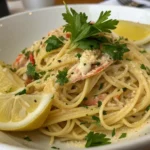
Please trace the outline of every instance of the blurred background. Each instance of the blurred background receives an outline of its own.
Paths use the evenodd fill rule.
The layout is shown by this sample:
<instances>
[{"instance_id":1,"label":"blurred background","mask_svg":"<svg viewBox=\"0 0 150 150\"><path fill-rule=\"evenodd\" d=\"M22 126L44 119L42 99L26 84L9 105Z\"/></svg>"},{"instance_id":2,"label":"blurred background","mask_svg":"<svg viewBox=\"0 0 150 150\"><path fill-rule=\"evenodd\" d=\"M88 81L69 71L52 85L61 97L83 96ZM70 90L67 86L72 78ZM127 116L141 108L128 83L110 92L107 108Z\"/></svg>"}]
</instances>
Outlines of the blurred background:
<instances>
[{"instance_id":1,"label":"blurred background","mask_svg":"<svg viewBox=\"0 0 150 150\"><path fill-rule=\"evenodd\" d=\"M31 10L46 7L59 5L63 4L63 0L0 0L0 18L5 16L21 12L29 10ZM150 5L150 0L66 0L64 1L68 4L87 4L92 3L97 4L114 5L118 5L134 7L146 8L149 9Z\"/></svg>"}]
</instances>

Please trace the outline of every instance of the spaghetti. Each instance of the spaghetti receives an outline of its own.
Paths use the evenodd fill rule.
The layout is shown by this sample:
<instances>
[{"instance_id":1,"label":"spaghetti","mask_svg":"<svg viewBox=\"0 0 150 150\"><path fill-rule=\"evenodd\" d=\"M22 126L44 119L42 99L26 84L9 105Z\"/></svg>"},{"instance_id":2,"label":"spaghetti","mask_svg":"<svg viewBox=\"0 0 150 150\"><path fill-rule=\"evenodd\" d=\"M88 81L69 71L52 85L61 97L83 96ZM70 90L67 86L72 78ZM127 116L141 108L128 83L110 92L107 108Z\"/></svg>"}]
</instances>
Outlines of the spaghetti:
<instances>
[{"instance_id":1,"label":"spaghetti","mask_svg":"<svg viewBox=\"0 0 150 150\"><path fill-rule=\"evenodd\" d=\"M124 127L133 128L140 126L149 118L150 114L148 110L150 103L150 69L147 67L150 66L150 54L146 51L141 54L142 48L136 46L134 43L125 39L117 37L112 33L100 33L99 37L107 39L107 44L110 40L112 45L118 43L126 46L127 50L120 60L115 60L110 57L109 53L102 53L102 48L100 45L99 49L87 50L89 49L84 50L81 48L75 48L70 51L70 46L71 42L70 38L72 33L64 31L64 26L51 32L41 40L36 42L28 49L24 50L23 54L19 55L12 67L17 69L16 73L23 79L25 80L28 93L53 93L53 105L48 117L40 130L43 133L51 137L51 143L53 143L55 138L59 138L63 141L70 140L83 140L88 133L92 131L100 133L107 131L110 131ZM49 51L47 46L50 42L51 36L59 41L61 46L53 49ZM41 76L36 79L27 73L30 65L35 67L36 72ZM60 82L60 74L63 81ZM28 57L25 55L29 54Z\"/></svg>"}]
</instances>

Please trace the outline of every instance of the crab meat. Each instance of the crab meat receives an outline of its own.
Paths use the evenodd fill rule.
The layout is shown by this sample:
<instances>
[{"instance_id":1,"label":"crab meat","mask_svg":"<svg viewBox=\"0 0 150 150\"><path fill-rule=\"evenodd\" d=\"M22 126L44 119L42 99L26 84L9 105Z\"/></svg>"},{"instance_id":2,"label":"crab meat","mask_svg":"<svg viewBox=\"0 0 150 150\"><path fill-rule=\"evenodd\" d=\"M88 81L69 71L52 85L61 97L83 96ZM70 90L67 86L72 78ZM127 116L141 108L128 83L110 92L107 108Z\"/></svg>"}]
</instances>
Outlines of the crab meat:
<instances>
[{"instance_id":1,"label":"crab meat","mask_svg":"<svg viewBox=\"0 0 150 150\"><path fill-rule=\"evenodd\" d=\"M12 66L14 68L18 69L24 66L26 65L24 64L26 64L28 60L25 56L24 54L19 54L16 59Z\"/></svg>"},{"instance_id":2,"label":"crab meat","mask_svg":"<svg viewBox=\"0 0 150 150\"><path fill-rule=\"evenodd\" d=\"M101 94L97 96L92 97L84 101L84 104L88 106L97 105L98 103L98 101L102 101L106 98L107 94L103 93L105 94Z\"/></svg>"},{"instance_id":3,"label":"crab meat","mask_svg":"<svg viewBox=\"0 0 150 150\"><path fill-rule=\"evenodd\" d=\"M86 50L82 55L78 64L74 65L68 72L68 77L70 81L74 83L78 81L83 80L90 77L95 75L103 71L109 67L114 61L111 59L109 55L105 54L100 54L100 51L96 50L92 51Z\"/></svg>"}]
</instances>

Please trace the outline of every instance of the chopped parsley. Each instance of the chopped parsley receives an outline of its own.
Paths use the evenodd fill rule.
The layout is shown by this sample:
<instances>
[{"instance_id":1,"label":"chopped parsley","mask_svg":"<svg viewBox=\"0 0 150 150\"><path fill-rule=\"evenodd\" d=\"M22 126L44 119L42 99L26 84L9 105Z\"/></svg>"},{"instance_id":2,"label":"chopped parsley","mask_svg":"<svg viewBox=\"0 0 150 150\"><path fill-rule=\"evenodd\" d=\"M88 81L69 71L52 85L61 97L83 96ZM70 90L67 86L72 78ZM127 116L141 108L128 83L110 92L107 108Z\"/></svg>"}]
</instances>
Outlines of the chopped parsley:
<instances>
[{"instance_id":1,"label":"chopped parsley","mask_svg":"<svg viewBox=\"0 0 150 150\"><path fill-rule=\"evenodd\" d=\"M109 43L105 44L102 45L102 51L103 53L107 53L113 60L122 60L123 58L123 54L129 51L129 49L128 49L126 44L122 44L117 41L118 42L113 43Z\"/></svg>"},{"instance_id":2,"label":"chopped parsley","mask_svg":"<svg viewBox=\"0 0 150 150\"><path fill-rule=\"evenodd\" d=\"M112 132L112 137L114 137L116 133L115 127Z\"/></svg>"},{"instance_id":3,"label":"chopped parsley","mask_svg":"<svg viewBox=\"0 0 150 150\"><path fill-rule=\"evenodd\" d=\"M88 100L87 96L86 98L85 96L83 100L85 101Z\"/></svg>"},{"instance_id":4,"label":"chopped parsley","mask_svg":"<svg viewBox=\"0 0 150 150\"><path fill-rule=\"evenodd\" d=\"M59 69L58 74L56 77L57 78L56 82L57 82L61 85L63 85L68 82L69 82L68 78L67 77L68 70L69 69L65 68L61 71Z\"/></svg>"},{"instance_id":5,"label":"chopped parsley","mask_svg":"<svg viewBox=\"0 0 150 150\"><path fill-rule=\"evenodd\" d=\"M29 136L25 136L24 139L24 140L28 141L32 141L30 137Z\"/></svg>"},{"instance_id":6,"label":"chopped parsley","mask_svg":"<svg viewBox=\"0 0 150 150\"><path fill-rule=\"evenodd\" d=\"M95 116L92 116L92 119L96 122L92 122L99 126L100 125L100 121L99 117Z\"/></svg>"},{"instance_id":7,"label":"chopped parsley","mask_svg":"<svg viewBox=\"0 0 150 150\"><path fill-rule=\"evenodd\" d=\"M150 75L150 69L146 66L143 64L141 64L140 68L144 70L146 70L147 74Z\"/></svg>"},{"instance_id":8,"label":"chopped parsley","mask_svg":"<svg viewBox=\"0 0 150 150\"><path fill-rule=\"evenodd\" d=\"M30 62L27 66L27 71L26 72L29 77L31 77L36 80L39 79L40 76L39 75L36 71L35 65L34 65L31 63Z\"/></svg>"},{"instance_id":9,"label":"chopped parsley","mask_svg":"<svg viewBox=\"0 0 150 150\"><path fill-rule=\"evenodd\" d=\"M103 88L104 84L105 83L101 83L99 87L99 91L100 90Z\"/></svg>"},{"instance_id":10,"label":"chopped parsley","mask_svg":"<svg viewBox=\"0 0 150 150\"><path fill-rule=\"evenodd\" d=\"M85 121L83 122L81 122L80 125L87 124L89 122Z\"/></svg>"},{"instance_id":11,"label":"chopped parsley","mask_svg":"<svg viewBox=\"0 0 150 150\"><path fill-rule=\"evenodd\" d=\"M127 133L122 133L120 137L119 138L119 139L124 138L127 136Z\"/></svg>"},{"instance_id":12,"label":"chopped parsley","mask_svg":"<svg viewBox=\"0 0 150 150\"><path fill-rule=\"evenodd\" d=\"M127 58L126 59L127 61L131 61L131 59Z\"/></svg>"},{"instance_id":13,"label":"chopped parsley","mask_svg":"<svg viewBox=\"0 0 150 150\"><path fill-rule=\"evenodd\" d=\"M50 76L51 75L47 75L44 79L45 82Z\"/></svg>"},{"instance_id":14,"label":"chopped parsley","mask_svg":"<svg viewBox=\"0 0 150 150\"><path fill-rule=\"evenodd\" d=\"M60 150L60 148L53 146L50 148Z\"/></svg>"},{"instance_id":15,"label":"chopped parsley","mask_svg":"<svg viewBox=\"0 0 150 150\"><path fill-rule=\"evenodd\" d=\"M82 55L79 53L78 53L74 56L77 57L79 60Z\"/></svg>"},{"instance_id":16,"label":"chopped parsley","mask_svg":"<svg viewBox=\"0 0 150 150\"><path fill-rule=\"evenodd\" d=\"M99 108L102 104L102 102L100 101L98 101L98 106Z\"/></svg>"},{"instance_id":17,"label":"chopped parsley","mask_svg":"<svg viewBox=\"0 0 150 150\"><path fill-rule=\"evenodd\" d=\"M146 70L146 66L143 64L141 64L140 68L144 70Z\"/></svg>"},{"instance_id":18,"label":"chopped parsley","mask_svg":"<svg viewBox=\"0 0 150 150\"><path fill-rule=\"evenodd\" d=\"M63 42L63 41L67 40L62 36L61 37L60 35L59 40Z\"/></svg>"},{"instance_id":19,"label":"chopped parsley","mask_svg":"<svg viewBox=\"0 0 150 150\"><path fill-rule=\"evenodd\" d=\"M16 72L18 70L15 68L11 68L9 69L13 72Z\"/></svg>"},{"instance_id":20,"label":"chopped parsley","mask_svg":"<svg viewBox=\"0 0 150 150\"><path fill-rule=\"evenodd\" d=\"M54 35L52 35L52 36L48 38L45 42L46 44L47 42L46 51L49 52L60 47L64 44L61 40Z\"/></svg>"},{"instance_id":21,"label":"chopped parsley","mask_svg":"<svg viewBox=\"0 0 150 150\"><path fill-rule=\"evenodd\" d=\"M138 52L142 53L147 53L147 51L145 50L142 50Z\"/></svg>"},{"instance_id":22,"label":"chopped parsley","mask_svg":"<svg viewBox=\"0 0 150 150\"><path fill-rule=\"evenodd\" d=\"M42 76L46 74L46 71L42 71L38 73L41 75L42 75Z\"/></svg>"},{"instance_id":23,"label":"chopped parsley","mask_svg":"<svg viewBox=\"0 0 150 150\"><path fill-rule=\"evenodd\" d=\"M150 109L150 105L146 107L146 111L149 111Z\"/></svg>"},{"instance_id":24,"label":"chopped parsley","mask_svg":"<svg viewBox=\"0 0 150 150\"><path fill-rule=\"evenodd\" d=\"M81 105L81 107L83 107L87 109L88 109L88 106L86 105Z\"/></svg>"},{"instance_id":25,"label":"chopped parsley","mask_svg":"<svg viewBox=\"0 0 150 150\"><path fill-rule=\"evenodd\" d=\"M103 115L106 115L108 113L105 111L103 111Z\"/></svg>"},{"instance_id":26,"label":"chopped parsley","mask_svg":"<svg viewBox=\"0 0 150 150\"><path fill-rule=\"evenodd\" d=\"M26 94L26 89L23 89L23 90L15 94L15 96L20 95Z\"/></svg>"},{"instance_id":27,"label":"chopped parsley","mask_svg":"<svg viewBox=\"0 0 150 150\"><path fill-rule=\"evenodd\" d=\"M128 89L126 88L122 88L124 92Z\"/></svg>"},{"instance_id":28,"label":"chopped parsley","mask_svg":"<svg viewBox=\"0 0 150 150\"><path fill-rule=\"evenodd\" d=\"M22 54L23 54L27 57L25 58L29 58L29 56L30 52L26 50L28 49L26 48L22 50Z\"/></svg>"},{"instance_id":29,"label":"chopped parsley","mask_svg":"<svg viewBox=\"0 0 150 150\"><path fill-rule=\"evenodd\" d=\"M91 147L103 145L110 144L111 142L110 143L110 138L107 138L105 134L99 133L89 132L87 136L85 137L86 143L85 147Z\"/></svg>"}]
</instances>

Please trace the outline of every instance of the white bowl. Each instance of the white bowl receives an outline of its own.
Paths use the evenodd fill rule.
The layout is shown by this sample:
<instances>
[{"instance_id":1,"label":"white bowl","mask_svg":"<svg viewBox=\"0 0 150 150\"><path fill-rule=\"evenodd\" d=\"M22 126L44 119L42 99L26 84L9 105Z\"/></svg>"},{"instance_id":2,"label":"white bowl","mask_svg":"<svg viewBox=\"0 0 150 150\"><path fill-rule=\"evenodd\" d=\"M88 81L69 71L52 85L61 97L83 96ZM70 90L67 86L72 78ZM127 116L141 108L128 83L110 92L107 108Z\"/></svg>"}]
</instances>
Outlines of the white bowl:
<instances>
[{"instance_id":1,"label":"white bowl","mask_svg":"<svg viewBox=\"0 0 150 150\"><path fill-rule=\"evenodd\" d=\"M0 19L0 59L8 63L12 62L20 51L29 46L35 41L42 38L45 35L51 30L59 27L64 24L61 14L65 11L64 6L60 6L58 7L54 7L28 12L23 13ZM94 5L72 5L72 7L78 11L86 12L89 16L89 20L95 20L98 16L100 11L105 10L111 10L112 12L111 18L134 21L135 22L139 22L143 23L150 24L150 13L144 10L136 9L125 7L112 6ZM34 148L44 150L50 149L48 142L49 138L36 132L28 132L17 133L13 134L0 132L0 142L6 144L0 144L0 150L8 150L17 149L16 147L21 150L20 146L21 147L25 148ZM148 150L150 145L149 138L150 140L150 135L143 136L146 133L150 133L150 127L148 126L140 130L139 133L142 137L134 136L129 140L121 141L117 143L100 147L89 148L92 150L99 150L97 149L106 150L144 150ZM54 145L59 147L63 150L69 149L76 150L80 148L76 147L72 147L71 145L59 142ZM23 135L27 134L31 136L34 142L28 142L23 140Z\"/></svg>"},{"instance_id":2,"label":"white bowl","mask_svg":"<svg viewBox=\"0 0 150 150\"><path fill-rule=\"evenodd\" d=\"M25 9L31 10L40 8L45 7L46 7L50 6L54 4L54 0L22 0L23 5Z\"/></svg>"}]
</instances>

